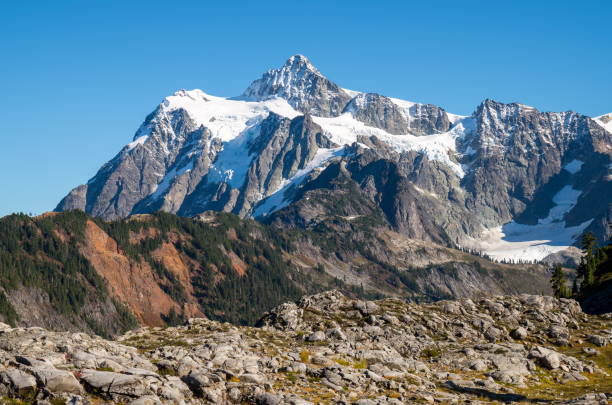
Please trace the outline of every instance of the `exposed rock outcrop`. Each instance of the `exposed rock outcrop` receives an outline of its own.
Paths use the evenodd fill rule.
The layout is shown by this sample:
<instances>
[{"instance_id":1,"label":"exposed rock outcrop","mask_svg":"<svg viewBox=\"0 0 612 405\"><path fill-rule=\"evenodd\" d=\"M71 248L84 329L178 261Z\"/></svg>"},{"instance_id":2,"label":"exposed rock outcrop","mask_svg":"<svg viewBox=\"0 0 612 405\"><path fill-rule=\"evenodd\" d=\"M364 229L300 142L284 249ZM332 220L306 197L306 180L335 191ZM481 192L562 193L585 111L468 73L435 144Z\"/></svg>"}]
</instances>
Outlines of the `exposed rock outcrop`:
<instances>
[{"instance_id":1,"label":"exposed rock outcrop","mask_svg":"<svg viewBox=\"0 0 612 405\"><path fill-rule=\"evenodd\" d=\"M351 97L346 91L320 73L304 55L294 55L279 69L274 69L267 72L259 79L254 81L244 92L243 96L249 99L262 100L273 97L281 97L287 100L292 107L303 113L326 117L339 115Z\"/></svg>"},{"instance_id":2,"label":"exposed rock outcrop","mask_svg":"<svg viewBox=\"0 0 612 405\"><path fill-rule=\"evenodd\" d=\"M427 305L408 304L398 300L365 301L349 299L337 291L330 291L280 305L265 315L256 328L234 326L203 319L191 319L183 326L167 328L143 328L129 332L113 342L82 334L50 332L39 328L11 328L0 323L0 397L35 398L40 401L62 399L69 403L86 403L94 396L110 403L145 404L312 404L316 403L391 404L427 402L484 403L543 401L559 404L606 404L610 399L609 355L612 336L610 316L586 316L575 301L530 295L489 297L478 300L445 301Z\"/></svg>"}]
</instances>

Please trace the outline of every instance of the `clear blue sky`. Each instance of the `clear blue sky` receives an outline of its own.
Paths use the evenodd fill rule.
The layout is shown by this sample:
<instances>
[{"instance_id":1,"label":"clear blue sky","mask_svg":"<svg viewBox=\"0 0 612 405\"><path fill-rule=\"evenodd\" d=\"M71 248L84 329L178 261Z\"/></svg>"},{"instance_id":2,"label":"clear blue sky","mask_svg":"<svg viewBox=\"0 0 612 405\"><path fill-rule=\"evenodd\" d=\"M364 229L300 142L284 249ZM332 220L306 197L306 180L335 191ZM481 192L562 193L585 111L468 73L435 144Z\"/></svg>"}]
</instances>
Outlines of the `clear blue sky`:
<instances>
[{"instance_id":1,"label":"clear blue sky","mask_svg":"<svg viewBox=\"0 0 612 405\"><path fill-rule=\"evenodd\" d=\"M0 215L18 211L37 213L52 209L71 188L86 181L130 139L143 119L166 96L181 88L200 88L213 95L236 96L265 70L279 66L292 54L303 53L328 77L344 87L439 105L456 114L470 114L482 99L491 98L506 102L519 101L547 111L574 110L593 116L612 111L612 1L520 1L504 2L482 1L248 1L241 2L165 1L4 1L0 5Z\"/></svg>"}]
</instances>

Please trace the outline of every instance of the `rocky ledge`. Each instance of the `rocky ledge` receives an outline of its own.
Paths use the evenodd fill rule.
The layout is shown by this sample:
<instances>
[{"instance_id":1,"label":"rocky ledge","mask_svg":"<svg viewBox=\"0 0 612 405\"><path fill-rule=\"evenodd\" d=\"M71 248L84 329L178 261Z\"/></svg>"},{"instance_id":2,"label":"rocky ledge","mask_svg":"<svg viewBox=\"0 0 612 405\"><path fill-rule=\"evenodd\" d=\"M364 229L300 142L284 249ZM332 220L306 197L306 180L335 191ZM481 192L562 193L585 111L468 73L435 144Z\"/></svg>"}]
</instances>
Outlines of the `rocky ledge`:
<instances>
[{"instance_id":1,"label":"rocky ledge","mask_svg":"<svg viewBox=\"0 0 612 405\"><path fill-rule=\"evenodd\" d=\"M530 295L495 297L479 300L444 301L433 304L416 304L395 300L365 301L350 299L334 290L284 304L265 314L257 327L242 327L201 319L191 319L183 326L163 328L140 328L112 341L81 333L53 332L38 328L12 328L0 323L0 404L120 404L143 405L170 404L348 404L463 403L539 402L577 404L605 404L612 400L612 316L587 316L575 301Z\"/></svg>"}]
</instances>

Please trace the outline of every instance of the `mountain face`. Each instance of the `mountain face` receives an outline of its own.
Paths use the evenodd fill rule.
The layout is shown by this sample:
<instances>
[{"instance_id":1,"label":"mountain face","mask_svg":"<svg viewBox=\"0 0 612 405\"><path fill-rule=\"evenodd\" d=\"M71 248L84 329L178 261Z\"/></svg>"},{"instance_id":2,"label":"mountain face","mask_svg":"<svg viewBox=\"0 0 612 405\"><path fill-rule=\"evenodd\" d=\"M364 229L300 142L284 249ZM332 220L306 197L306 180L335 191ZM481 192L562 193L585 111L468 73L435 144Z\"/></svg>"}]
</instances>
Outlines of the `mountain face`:
<instances>
[{"instance_id":1,"label":"mountain face","mask_svg":"<svg viewBox=\"0 0 612 405\"><path fill-rule=\"evenodd\" d=\"M591 118L574 112L552 113L515 103L507 104L485 99L469 117L451 114L438 107L343 89L322 75L303 55L292 56L281 68L268 71L249 86L241 97L217 98L198 90L178 92L167 98L147 117L132 140L87 183L72 190L57 206L58 211L80 209L94 216L110 220L159 210L190 217L207 210L226 211L284 227L313 229L334 216L358 217L380 212L381 226L410 238L481 250L498 259L540 260L569 248L585 230L594 232L600 242L610 239L612 214L611 158L612 154L612 115Z\"/></svg>"}]
</instances>

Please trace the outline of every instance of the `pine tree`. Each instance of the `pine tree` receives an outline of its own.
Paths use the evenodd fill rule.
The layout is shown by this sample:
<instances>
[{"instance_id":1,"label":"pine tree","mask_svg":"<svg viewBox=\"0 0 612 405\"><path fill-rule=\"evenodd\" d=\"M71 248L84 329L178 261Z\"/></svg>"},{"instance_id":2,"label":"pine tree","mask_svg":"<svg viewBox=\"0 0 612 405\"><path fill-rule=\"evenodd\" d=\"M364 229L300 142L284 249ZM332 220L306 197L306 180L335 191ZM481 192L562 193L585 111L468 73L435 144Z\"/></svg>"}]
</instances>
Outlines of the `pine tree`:
<instances>
[{"instance_id":1,"label":"pine tree","mask_svg":"<svg viewBox=\"0 0 612 405\"><path fill-rule=\"evenodd\" d=\"M551 278L551 282L555 298L569 298L570 294L567 287L566 282L566 278L564 273L560 265L556 265L553 270L553 273Z\"/></svg>"},{"instance_id":2,"label":"pine tree","mask_svg":"<svg viewBox=\"0 0 612 405\"><path fill-rule=\"evenodd\" d=\"M577 270L577 278L579 281L579 291L581 292L593 284L595 271L597 266L595 247L595 242L596 240L592 233L588 232L583 235L580 243L583 255Z\"/></svg>"},{"instance_id":3,"label":"pine tree","mask_svg":"<svg viewBox=\"0 0 612 405\"><path fill-rule=\"evenodd\" d=\"M580 291L593 285L595 278L595 274L597 267L597 254L595 246L596 239L591 232L586 232L581 239L581 246L583 253L580 264L577 270L577 275L581 280Z\"/></svg>"},{"instance_id":4,"label":"pine tree","mask_svg":"<svg viewBox=\"0 0 612 405\"><path fill-rule=\"evenodd\" d=\"M572 294L573 296L577 296L579 292L578 277L575 277L572 284Z\"/></svg>"}]
</instances>

